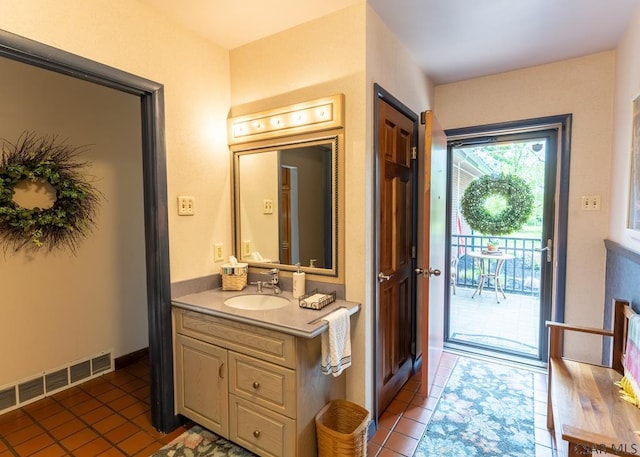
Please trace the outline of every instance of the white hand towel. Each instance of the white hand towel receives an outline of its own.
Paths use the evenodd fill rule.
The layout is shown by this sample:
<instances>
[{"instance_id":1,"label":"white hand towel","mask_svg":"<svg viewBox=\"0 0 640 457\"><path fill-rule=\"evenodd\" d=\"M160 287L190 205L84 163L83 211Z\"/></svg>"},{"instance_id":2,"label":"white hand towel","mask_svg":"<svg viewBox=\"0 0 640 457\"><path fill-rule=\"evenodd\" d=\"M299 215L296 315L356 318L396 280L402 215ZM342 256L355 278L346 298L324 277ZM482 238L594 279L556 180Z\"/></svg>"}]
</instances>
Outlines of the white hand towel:
<instances>
[{"instance_id":1,"label":"white hand towel","mask_svg":"<svg viewBox=\"0 0 640 457\"><path fill-rule=\"evenodd\" d=\"M339 308L339 309L322 318L328 322L328 330L321 335L321 365L322 373L328 375L339 376L343 370L351 366L350 324L350 316L349 311L345 308Z\"/></svg>"}]
</instances>

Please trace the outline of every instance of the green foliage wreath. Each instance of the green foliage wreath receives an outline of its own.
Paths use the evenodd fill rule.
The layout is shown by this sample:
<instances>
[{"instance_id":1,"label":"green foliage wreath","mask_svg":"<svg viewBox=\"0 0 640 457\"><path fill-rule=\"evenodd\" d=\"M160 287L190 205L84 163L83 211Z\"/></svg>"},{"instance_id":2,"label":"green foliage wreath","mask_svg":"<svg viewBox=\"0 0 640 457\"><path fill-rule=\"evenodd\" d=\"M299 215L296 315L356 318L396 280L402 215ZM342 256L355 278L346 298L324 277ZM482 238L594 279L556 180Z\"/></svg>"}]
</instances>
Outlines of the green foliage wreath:
<instances>
[{"instance_id":1,"label":"green foliage wreath","mask_svg":"<svg viewBox=\"0 0 640 457\"><path fill-rule=\"evenodd\" d=\"M486 235L506 235L519 230L532 214L534 199L530 186L518 176L509 174L501 174L497 176L485 175L473 180L465 190L460 202L462 215L472 229ZM495 215L486 208L487 199L494 196L503 197L507 203L506 208Z\"/></svg>"},{"instance_id":2,"label":"green foliage wreath","mask_svg":"<svg viewBox=\"0 0 640 457\"><path fill-rule=\"evenodd\" d=\"M21 135L16 144L3 143L0 164L0 240L5 250L12 249L16 251L22 248L29 250L45 249L49 251L65 247L75 253L80 240L88 235L95 224L96 209L99 201L99 193L79 172L89 164L75 160L81 149L57 142L56 137L36 137L35 134L26 132ZM22 181L47 182L55 191L55 201L50 208L26 208L19 205L13 200L16 185Z\"/></svg>"}]
</instances>

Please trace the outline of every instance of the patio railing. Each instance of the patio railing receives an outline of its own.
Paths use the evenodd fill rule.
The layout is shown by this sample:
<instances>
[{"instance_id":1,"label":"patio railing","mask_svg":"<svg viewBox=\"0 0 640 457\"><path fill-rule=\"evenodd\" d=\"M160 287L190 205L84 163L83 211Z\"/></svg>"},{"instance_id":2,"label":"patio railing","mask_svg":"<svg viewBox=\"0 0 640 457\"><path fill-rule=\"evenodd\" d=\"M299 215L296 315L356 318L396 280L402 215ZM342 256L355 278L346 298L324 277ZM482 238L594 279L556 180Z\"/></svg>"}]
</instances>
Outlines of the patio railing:
<instances>
[{"instance_id":1,"label":"patio railing","mask_svg":"<svg viewBox=\"0 0 640 457\"><path fill-rule=\"evenodd\" d=\"M514 259L505 261L500 276L502 286L505 292L526 295L539 295L541 252L536 250L541 248L541 239L514 237L494 237L470 235L452 235L451 244L452 260L457 258L457 264L455 269L456 287L476 287L480 273L478 263L468 254L472 251L480 251L485 248L490 238L499 240L499 249L515 257ZM491 270L495 267L495 262L489 262ZM493 281L488 284L493 287Z\"/></svg>"}]
</instances>

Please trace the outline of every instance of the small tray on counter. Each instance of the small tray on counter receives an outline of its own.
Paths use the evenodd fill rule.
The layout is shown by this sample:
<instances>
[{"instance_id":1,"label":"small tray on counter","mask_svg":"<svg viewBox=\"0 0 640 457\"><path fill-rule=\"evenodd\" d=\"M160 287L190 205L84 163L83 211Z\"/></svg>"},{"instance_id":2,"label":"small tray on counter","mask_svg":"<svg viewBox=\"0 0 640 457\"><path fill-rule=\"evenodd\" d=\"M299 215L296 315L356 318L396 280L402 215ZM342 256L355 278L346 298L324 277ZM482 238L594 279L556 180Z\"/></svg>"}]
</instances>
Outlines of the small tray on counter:
<instances>
[{"instance_id":1,"label":"small tray on counter","mask_svg":"<svg viewBox=\"0 0 640 457\"><path fill-rule=\"evenodd\" d=\"M299 298L299 306L302 308L312 309L315 310L319 310L323 308L329 304L335 302L336 298L336 293L335 291L328 293L320 293L316 288L310 292L300 297Z\"/></svg>"}]
</instances>

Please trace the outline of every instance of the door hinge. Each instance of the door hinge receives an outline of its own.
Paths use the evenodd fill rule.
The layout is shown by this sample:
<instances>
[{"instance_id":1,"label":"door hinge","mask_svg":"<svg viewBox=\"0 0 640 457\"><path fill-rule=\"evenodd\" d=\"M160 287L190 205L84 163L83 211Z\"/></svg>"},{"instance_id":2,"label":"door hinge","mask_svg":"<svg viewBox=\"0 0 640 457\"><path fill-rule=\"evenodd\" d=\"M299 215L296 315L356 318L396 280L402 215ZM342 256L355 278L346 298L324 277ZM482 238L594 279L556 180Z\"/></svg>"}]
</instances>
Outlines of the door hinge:
<instances>
[{"instance_id":1,"label":"door hinge","mask_svg":"<svg viewBox=\"0 0 640 457\"><path fill-rule=\"evenodd\" d=\"M426 122L426 111L424 111L420 113L420 122L423 126Z\"/></svg>"},{"instance_id":2,"label":"door hinge","mask_svg":"<svg viewBox=\"0 0 640 457\"><path fill-rule=\"evenodd\" d=\"M414 145L411 150L411 159L413 160L417 159L417 149Z\"/></svg>"},{"instance_id":3,"label":"door hinge","mask_svg":"<svg viewBox=\"0 0 640 457\"><path fill-rule=\"evenodd\" d=\"M410 350L411 354L415 356L416 352L416 345L415 341L412 341Z\"/></svg>"},{"instance_id":4,"label":"door hinge","mask_svg":"<svg viewBox=\"0 0 640 457\"><path fill-rule=\"evenodd\" d=\"M411 249L411 258L414 259L416 258L416 246L412 246Z\"/></svg>"}]
</instances>

